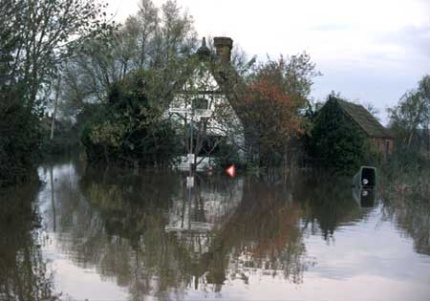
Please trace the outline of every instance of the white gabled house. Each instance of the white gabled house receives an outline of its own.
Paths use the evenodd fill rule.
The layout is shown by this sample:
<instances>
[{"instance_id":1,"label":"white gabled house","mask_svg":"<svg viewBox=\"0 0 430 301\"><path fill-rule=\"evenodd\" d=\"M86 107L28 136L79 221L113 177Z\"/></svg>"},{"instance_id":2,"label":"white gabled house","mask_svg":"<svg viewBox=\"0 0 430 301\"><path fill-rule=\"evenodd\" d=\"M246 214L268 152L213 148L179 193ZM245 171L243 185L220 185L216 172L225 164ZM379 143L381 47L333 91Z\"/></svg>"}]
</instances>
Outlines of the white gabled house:
<instances>
[{"instance_id":1,"label":"white gabled house","mask_svg":"<svg viewBox=\"0 0 430 301\"><path fill-rule=\"evenodd\" d=\"M245 90L245 86L239 76L230 63L231 51L233 42L231 38L223 37L216 37L213 42L217 52L213 54L206 44L204 38L201 46L190 60L190 66L189 75L184 78L182 87L175 95L168 109L165 113L165 118L170 118L178 124L178 130L184 137L184 153L176 167L182 170L188 170L192 165L198 170L204 170L212 165L215 156L220 153L220 145L236 148L242 158L245 142L242 123L237 113L238 106Z\"/></svg>"}]
</instances>

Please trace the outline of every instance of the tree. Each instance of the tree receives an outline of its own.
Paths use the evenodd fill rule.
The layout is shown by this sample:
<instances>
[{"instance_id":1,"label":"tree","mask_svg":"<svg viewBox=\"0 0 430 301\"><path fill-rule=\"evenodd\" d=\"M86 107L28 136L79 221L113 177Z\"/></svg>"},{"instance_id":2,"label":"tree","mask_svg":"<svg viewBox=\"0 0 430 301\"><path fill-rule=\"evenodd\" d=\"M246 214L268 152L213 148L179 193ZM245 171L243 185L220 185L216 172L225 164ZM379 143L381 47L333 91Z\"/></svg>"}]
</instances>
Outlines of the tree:
<instances>
[{"instance_id":1,"label":"tree","mask_svg":"<svg viewBox=\"0 0 430 301\"><path fill-rule=\"evenodd\" d=\"M245 135L251 157L258 157L259 165L270 165L279 164L284 158L289 142L303 133L303 117L300 111L308 105L308 97L312 83L312 78L320 74L315 69L315 65L311 63L309 55L304 53L286 58L281 56L278 60L269 60L265 64L261 64L256 67L248 78L249 88L238 114L244 123Z\"/></svg>"},{"instance_id":2,"label":"tree","mask_svg":"<svg viewBox=\"0 0 430 301\"><path fill-rule=\"evenodd\" d=\"M109 29L108 25L102 19L104 5L98 4L92 0L79 1L53 0L4 0L0 6L0 102L0 186L13 183L27 177L41 140L40 119L46 106L44 102L50 93L51 83L56 76L61 65L88 36L93 36L100 30Z\"/></svg>"},{"instance_id":3,"label":"tree","mask_svg":"<svg viewBox=\"0 0 430 301\"><path fill-rule=\"evenodd\" d=\"M97 154L100 150L105 156L99 159L105 163L131 164L164 166L170 163L177 149L174 140L170 120L162 120L161 115L168 107L175 93L184 82L190 68L189 59L196 47L196 41L192 18L182 11L175 1L168 1L160 7L156 7L151 0L142 0L139 12L135 15L128 18L124 24L107 36L87 43L80 53L70 61L65 71L64 90L65 108L74 115L84 116L85 103L99 103L98 117L90 121L84 130L82 138L91 162L97 161Z\"/></svg>"},{"instance_id":4,"label":"tree","mask_svg":"<svg viewBox=\"0 0 430 301\"><path fill-rule=\"evenodd\" d=\"M108 102L99 108L96 117L87 123L82 134L82 141L86 149L88 160L93 163L116 164L130 166L155 166L162 167L169 166L178 152L179 143L176 139L175 133L169 121L161 118L164 108L159 103L157 98L153 98L152 90L157 86L147 79L153 78L150 71L139 70L127 75L124 80L116 82L111 86L108 96Z\"/></svg>"},{"instance_id":5,"label":"tree","mask_svg":"<svg viewBox=\"0 0 430 301\"><path fill-rule=\"evenodd\" d=\"M60 0L44 0L40 1L32 0L23 1L13 0L5 0L2 4L2 13L1 26L3 30L13 29L10 40L17 41L12 53L13 58L9 65L9 71L14 83L21 83L24 88L25 102L31 106L35 105L38 94L43 88L50 85L50 80L56 73L62 61L78 46L82 39L72 39L73 34L84 38L94 33L96 29L107 28L107 24L101 19L106 15L102 10L106 5L97 3L92 0L81 1L75 0L70 1Z\"/></svg>"},{"instance_id":6,"label":"tree","mask_svg":"<svg viewBox=\"0 0 430 301\"><path fill-rule=\"evenodd\" d=\"M369 152L369 147L362 132L348 120L342 110L336 102L344 100L334 94L330 94L324 108L320 110L314 122L311 134L310 149L311 155L320 167L339 173L347 173L356 169L368 158Z\"/></svg>"},{"instance_id":7,"label":"tree","mask_svg":"<svg viewBox=\"0 0 430 301\"><path fill-rule=\"evenodd\" d=\"M388 109L390 120L390 126L396 133L401 143L408 148L411 148L414 137L419 129L423 129L428 134L430 121L430 75L426 75L419 81L417 89L408 91L401 98L397 106Z\"/></svg>"},{"instance_id":8,"label":"tree","mask_svg":"<svg viewBox=\"0 0 430 301\"><path fill-rule=\"evenodd\" d=\"M193 19L187 14L182 12L176 1L169 0L160 7L156 7L151 0L141 0L140 9L136 15L129 16L125 23L109 34L98 39L87 42L78 54L68 61L63 82L63 111L73 115L81 111L85 103L92 102L104 103L111 85L125 78L127 74L136 70L152 70L151 74L157 79L158 100L167 99L171 96L178 78L182 77L184 63L196 48L196 35L193 25Z\"/></svg>"},{"instance_id":9,"label":"tree","mask_svg":"<svg viewBox=\"0 0 430 301\"><path fill-rule=\"evenodd\" d=\"M259 156L261 165L271 164L276 156L282 156L284 150L291 138L301 133L301 118L298 113L301 103L295 103L289 95L285 94L273 80L267 76L263 76L249 86L249 94L245 101L246 110L244 123L249 137L252 132L254 135L256 150Z\"/></svg>"}]
</instances>

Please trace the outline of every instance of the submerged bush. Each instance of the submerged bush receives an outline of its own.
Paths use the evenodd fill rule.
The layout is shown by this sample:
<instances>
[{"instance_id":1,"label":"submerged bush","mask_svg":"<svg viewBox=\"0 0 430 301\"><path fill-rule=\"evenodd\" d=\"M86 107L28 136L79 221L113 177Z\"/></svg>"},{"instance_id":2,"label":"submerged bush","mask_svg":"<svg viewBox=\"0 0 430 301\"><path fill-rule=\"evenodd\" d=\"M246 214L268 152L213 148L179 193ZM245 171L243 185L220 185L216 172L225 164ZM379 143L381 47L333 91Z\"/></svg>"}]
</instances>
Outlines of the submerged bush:
<instances>
[{"instance_id":1,"label":"submerged bush","mask_svg":"<svg viewBox=\"0 0 430 301\"><path fill-rule=\"evenodd\" d=\"M84 126L81 136L81 140L86 150L88 161L95 163L127 165L154 166L168 166L177 155L181 144L177 140L174 129L170 121L162 118L163 108L162 103L157 103L157 99L152 99L144 82L145 73L139 72L130 76L123 81L115 83L109 91L107 103L99 106L94 118Z\"/></svg>"},{"instance_id":2,"label":"submerged bush","mask_svg":"<svg viewBox=\"0 0 430 301\"><path fill-rule=\"evenodd\" d=\"M4 87L0 92L0 183L0 187L17 183L21 181L27 180L35 175L34 161L39 155L41 136L40 122L37 114L30 108L20 101L20 94L13 91L9 90Z\"/></svg>"},{"instance_id":3,"label":"submerged bush","mask_svg":"<svg viewBox=\"0 0 430 301\"><path fill-rule=\"evenodd\" d=\"M364 133L349 121L336 102L342 100L330 95L328 101L315 120L309 144L309 151L316 164L320 167L342 174L349 174L354 171L361 165L365 165L371 162L377 161L376 155L372 152L369 144L366 140Z\"/></svg>"}]
</instances>

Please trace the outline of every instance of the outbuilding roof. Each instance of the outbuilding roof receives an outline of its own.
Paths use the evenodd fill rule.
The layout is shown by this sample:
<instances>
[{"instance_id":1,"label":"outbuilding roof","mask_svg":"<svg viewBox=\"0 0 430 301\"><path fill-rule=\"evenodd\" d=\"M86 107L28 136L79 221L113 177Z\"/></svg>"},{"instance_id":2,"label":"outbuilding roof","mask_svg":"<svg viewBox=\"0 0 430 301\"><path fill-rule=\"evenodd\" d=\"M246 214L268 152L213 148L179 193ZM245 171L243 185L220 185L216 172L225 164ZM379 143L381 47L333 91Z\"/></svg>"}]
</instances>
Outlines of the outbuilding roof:
<instances>
[{"instance_id":1,"label":"outbuilding roof","mask_svg":"<svg viewBox=\"0 0 430 301\"><path fill-rule=\"evenodd\" d=\"M361 105L357 104L338 99L335 100L346 114L354 121L355 121L358 126L361 127L368 136L378 138L394 138L390 131L380 124L372 114Z\"/></svg>"}]
</instances>

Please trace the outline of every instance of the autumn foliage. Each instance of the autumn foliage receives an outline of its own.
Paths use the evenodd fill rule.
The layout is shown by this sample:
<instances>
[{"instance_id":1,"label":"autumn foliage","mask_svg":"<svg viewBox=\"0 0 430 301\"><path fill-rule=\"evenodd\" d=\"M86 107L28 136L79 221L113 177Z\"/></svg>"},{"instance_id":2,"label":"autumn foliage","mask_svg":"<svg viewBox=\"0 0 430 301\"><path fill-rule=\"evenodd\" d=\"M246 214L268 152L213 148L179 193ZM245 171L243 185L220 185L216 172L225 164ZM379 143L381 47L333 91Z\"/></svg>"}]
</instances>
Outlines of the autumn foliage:
<instances>
[{"instance_id":1,"label":"autumn foliage","mask_svg":"<svg viewBox=\"0 0 430 301\"><path fill-rule=\"evenodd\" d=\"M247 140L252 149L251 153L258 157L259 165L273 165L282 160L289 143L293 138L298 137L303 131L302 118L298 111L305 105L306 99L298 89L291 88L291 80L294 75L290 71L284 59L282 57L277 61L272 61L257 68L255 75L251 80L248 87L248 92L243 102L243 118Z\"/></svg>"}]
</instances>

